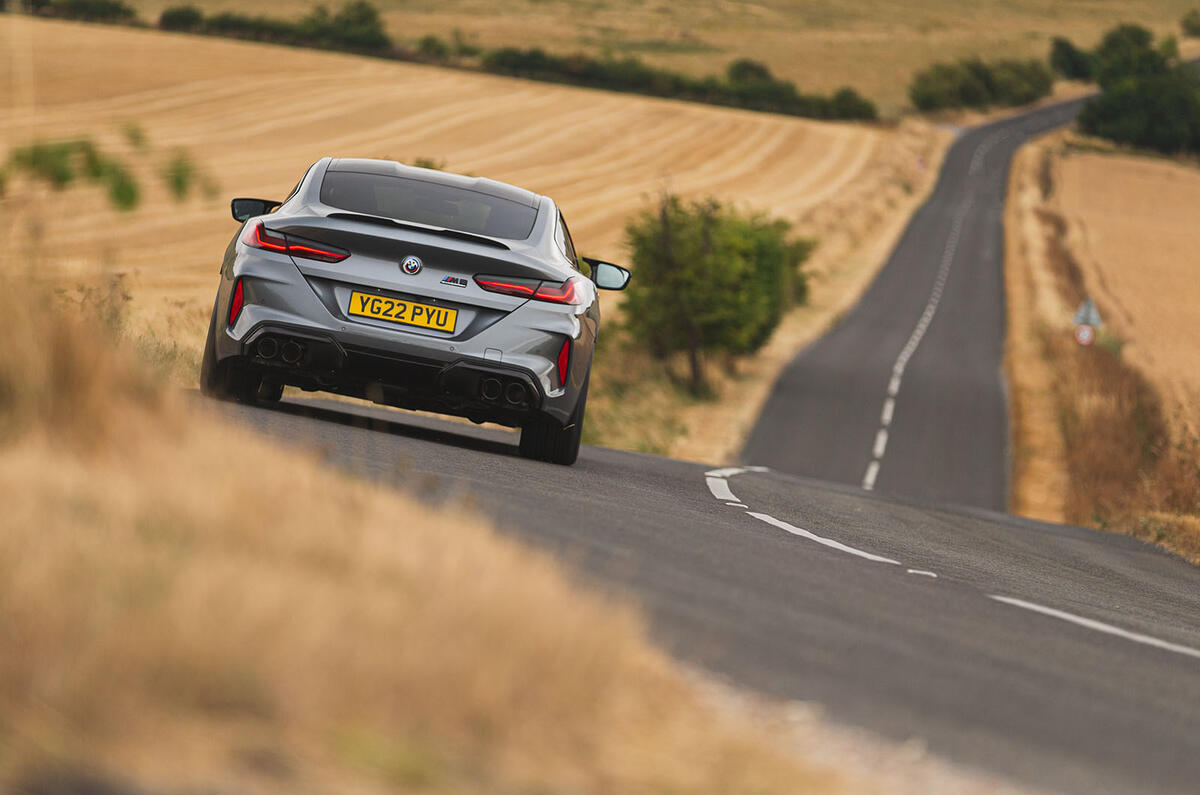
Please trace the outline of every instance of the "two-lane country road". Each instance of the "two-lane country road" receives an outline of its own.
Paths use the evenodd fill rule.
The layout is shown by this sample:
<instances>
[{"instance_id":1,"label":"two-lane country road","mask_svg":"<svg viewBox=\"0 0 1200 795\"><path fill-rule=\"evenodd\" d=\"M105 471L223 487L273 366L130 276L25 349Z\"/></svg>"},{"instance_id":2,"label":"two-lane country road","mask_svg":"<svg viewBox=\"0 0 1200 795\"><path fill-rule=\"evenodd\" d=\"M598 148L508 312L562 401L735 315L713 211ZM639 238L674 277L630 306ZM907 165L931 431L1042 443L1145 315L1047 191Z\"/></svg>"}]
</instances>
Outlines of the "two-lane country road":
<instances>
[{"instance_id":1,"label":"two-lane country road","mask_svg":"<svg viewBox=\"0 0 1200 795\"><path fill-rule=\"evenodd\" d=\"M781 374L744 448L742 459L790 473L855 485L896 496L1004 510L1008 501L1009 445L1007 394L1003 373L1005 322L1003 209L1012 155L1027 139L1070 122L1082 104L1078 101L1050 107L967 131L949 149L935 191L915 216L880 273L858 303L833 329L802 352Z\"/></svg>"},{"instance_id":2,"label":"two-lane country road","mask_svg":"<svg viewBox=\"0 0 1200 795\"><path fill-rule=\"evenodd\" d=\"M230 407L235 417L289 443L318 446L335 466L434 500L466 495L502 529L549 550L598 580L631 594L647 611L656 640L676 656L772 697L821 703L833 718L899 739L922 738L940 755L1032 785L1075 793L1196 792L1200 763L1200 569L1127 537L1033 522L973 509L938 509L894 502L848 487L739 468L716 469L644 455L585 447L574 468L532 462L516 456L515 434L366 407L323 401L300 401L273 409ZM401 544L406 527L400 518L394 529Z\"/></svg>"},{"instance_id":3,"label":"two-lane country road","mask_svg":"<svg viewBox=\"0 0 1200 795\"><path fill-rule=\"evenodd\" d=\"M646 610L656 640L676 656L772 697L820 703L834 719L900 739L921 738L939 755L1035 786L1077 793L1197 792L1200 761L1200 569L1127 537L1027 521L989 510L1004 508L1007 472L1005 399L999 365L1003 335L1000 214L1010 155L1026 137L1069 120L1077 107L1061 105L965 133L949 153L938 187L861 303L832 334L811 346L784 375L746 452L750 466L709 467L638 454L585 447L575 468L539 464L516 456L515 434L370 407L316 400L289 401L274 408L228 407L231 415L284 442L320 448L333 465L432 500L467 496L502 529L550 551L597 580L631 595ZM981 507L930 507L940 500ZM406 526L400 517L394 530L402 544ZM822 482L778 470L843 482Z\"/></svg>"}]
</instances>

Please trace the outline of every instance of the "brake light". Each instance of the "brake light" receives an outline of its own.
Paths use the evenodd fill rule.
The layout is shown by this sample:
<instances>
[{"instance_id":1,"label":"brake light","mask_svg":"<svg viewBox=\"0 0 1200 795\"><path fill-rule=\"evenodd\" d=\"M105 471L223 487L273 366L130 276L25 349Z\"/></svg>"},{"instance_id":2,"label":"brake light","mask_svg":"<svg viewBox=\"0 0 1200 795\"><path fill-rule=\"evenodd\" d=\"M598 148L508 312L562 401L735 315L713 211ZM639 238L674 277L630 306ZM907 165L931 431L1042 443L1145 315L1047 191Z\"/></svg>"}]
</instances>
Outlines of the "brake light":
<instances>
[{"instance_id":1,"label":"brake light","mask_svg":"<svg viewBox=\"0 0 1200 795\"><path fill-rule=\"evenodd\" d=\"M228 325L232 327L240 315L244 305L244 297L242 280L238 279L235 285L230 306Z\"/></svg>"},{"instance_id":2,"label":"brake light","mask_svg":"<svg viewBox=\"0 0 1200 795\"><path fill-rule=\"evenodd\" d=\"M526 298L533 298L539 285L538 280L511 279L509 278L477 275L473 278L477 284L486 291Z\"/></svg>"},{"instance_id":3,"label":"brake light","mask_svg":"<svg viewBox=\"0 0 1200 795\"><path fill-rule=\"evenodd\" d=\"M569 369L571 348L571 341L569 337L564 341L557 358L557 371L560 387L565 386Z\"/></svg>"},{"instance_id":4,"label":"brake light","mask_svg":"<svg viewBox=\"0 0 1200 795\"><path fill-rule=\"evenodd\" d=\"M533 297L535 300L539 300L568 305L576 305L582 301L576 289L576 280L569 279L559 284L544 282L539 287Z\"/></svg>"},{"instance_id":5,"label":"brake light","mask_svg":"<svg viewBox=\"0 0 1200 795\"><path fill-rule=\"evenodd\" d=\"M283 253L298 257L326 262L339 262L349 257L349 252L344 250L318 243L289 236L267 229L260 220L247 227L243 240L246 245L256 248Z\"/></svg>"},{"instance_id":6,"label":"brake light","mask_svg":"<svg viewBox=\"0 0 1200 795\"><path fill-rule=\"evenodd\" d=\"M474 280L483 290L524 298L569 305L576 305L582 302L582 296L577 288L575 279L569 279L561 283L551 282L541 282L537 280L481 275L475 275Z\"/></svg>"}]
</instances>

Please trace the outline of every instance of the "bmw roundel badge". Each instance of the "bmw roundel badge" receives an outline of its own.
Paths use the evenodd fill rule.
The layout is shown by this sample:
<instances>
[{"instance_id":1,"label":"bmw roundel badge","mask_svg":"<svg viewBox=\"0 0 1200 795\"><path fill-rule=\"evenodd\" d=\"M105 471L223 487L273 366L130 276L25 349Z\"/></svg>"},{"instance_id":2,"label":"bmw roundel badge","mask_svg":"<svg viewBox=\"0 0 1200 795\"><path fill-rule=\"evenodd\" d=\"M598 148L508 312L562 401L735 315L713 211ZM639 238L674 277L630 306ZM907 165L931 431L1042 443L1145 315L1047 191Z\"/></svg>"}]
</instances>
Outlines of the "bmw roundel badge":
<instances>
[{"instance_id":1,"label":"bmw roundel badge","mask_svg":"<svg viewBox=\"0 0 1200 795\"><path fill-rule=\"evenodd\" d=\"M401 263L401 267L404 273L410 275L414 275L420 272L422 268L422 262L418 257L409 255Z\"/></svg>"}]
</instances>

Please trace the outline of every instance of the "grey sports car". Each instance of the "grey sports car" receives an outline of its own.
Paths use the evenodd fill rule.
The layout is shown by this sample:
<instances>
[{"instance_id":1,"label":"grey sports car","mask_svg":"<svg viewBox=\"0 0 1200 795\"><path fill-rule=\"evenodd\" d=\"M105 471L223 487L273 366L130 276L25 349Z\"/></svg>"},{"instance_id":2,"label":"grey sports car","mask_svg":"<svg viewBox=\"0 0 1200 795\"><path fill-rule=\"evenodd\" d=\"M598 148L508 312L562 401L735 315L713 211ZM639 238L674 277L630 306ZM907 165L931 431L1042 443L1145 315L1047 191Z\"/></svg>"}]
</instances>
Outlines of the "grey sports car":
<instances>
[{"instance_id":1,"label":"grey sports car","mask_svg":"<svg viewBox=\"0 0 1200 795\"><path fill-rule=\"evenodd\" d=\"M202 364L201 389L205 395L248 402L280 400L285 385L349 395L399 407L457 415L521 428L519 450L525 457L572 465L578 455L593 353L600 319L597 289L624 289L631 274L617 265L578 257L564 218L552 199L503 183L379 160L325 158L312 165L285 200L233 199L232 216L243 223L226 250Z\"/></svg>"}]
</instances>

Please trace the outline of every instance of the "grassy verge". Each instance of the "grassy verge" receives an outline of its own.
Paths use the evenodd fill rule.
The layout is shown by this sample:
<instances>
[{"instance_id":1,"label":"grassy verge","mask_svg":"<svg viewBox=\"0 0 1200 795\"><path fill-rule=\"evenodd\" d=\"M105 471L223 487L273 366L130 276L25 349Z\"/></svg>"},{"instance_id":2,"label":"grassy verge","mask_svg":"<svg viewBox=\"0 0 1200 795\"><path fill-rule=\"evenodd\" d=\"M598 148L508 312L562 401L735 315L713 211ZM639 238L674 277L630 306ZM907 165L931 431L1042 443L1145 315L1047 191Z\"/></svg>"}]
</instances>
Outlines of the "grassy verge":
<instances>
[{"instance_id":1,"label":"grassy verge","mask_svg":"<svg viewBox=\"0 0 1200 795\"><path fill-rule=\"evenodd\" d=\"M1114 329L1103 330L1096 346L1080 347L1072 337L1071 313L1087 296L1097 294L1097 273L1083 264L1074 252L1075 238L1054 201L1056 165L1054 144L1028 146L1017 159L1010 188L1008 285L1010 304L1009 379L1013 387L1015 461L1013 507L1015 512L1130 534L1169 549L1200 563L1200 442L1185 427L1172 427L1165 415L1160 392L1141 369L1126 360L1124 341ZM1100 302L1101 315L1117 316L1117 307Z\"/></svg>"},{"instance_id":2,"label":"grassy verge","mask_svg":"<svg viewBox=\"0 0 1200 795\"><path fill-rule=\"evenodd\" d=\"M443 509L329 472L315 456L279 449L192 406L122 348L107 326L10 277L0 279L0 499L6 507L0 520L0 790L79 791L85 778L110 782L116 792L632 792L791 792L834 788L834 781L776 752L761 735L706 708L670 662L647 644L639 618L629 607L572 585L548 558L496 536L478 517Z\"/></svg>"}]
</instances>

